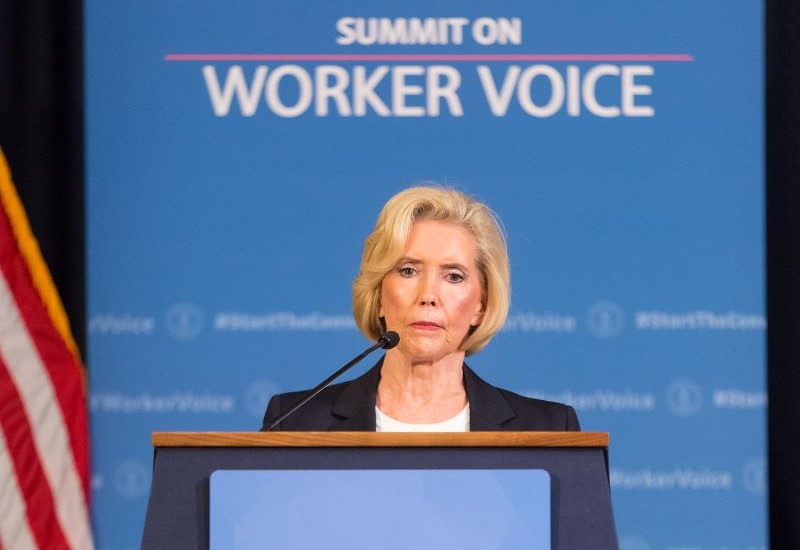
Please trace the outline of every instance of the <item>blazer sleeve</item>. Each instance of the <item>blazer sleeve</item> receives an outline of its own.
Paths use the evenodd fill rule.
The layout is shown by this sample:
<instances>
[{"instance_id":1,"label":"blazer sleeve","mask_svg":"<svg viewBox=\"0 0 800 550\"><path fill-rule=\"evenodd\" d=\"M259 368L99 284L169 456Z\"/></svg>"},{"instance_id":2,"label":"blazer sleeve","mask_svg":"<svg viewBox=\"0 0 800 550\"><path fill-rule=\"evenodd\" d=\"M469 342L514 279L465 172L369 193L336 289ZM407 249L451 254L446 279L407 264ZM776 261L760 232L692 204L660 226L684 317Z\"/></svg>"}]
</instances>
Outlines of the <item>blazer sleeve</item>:
<instances>
[{"instance_id":1,"label":"blazer sleeve","mask_svg":"<svg viewBox=\"0 0 800 550\"><path fill-rule=\"evenodd\" d=\"M571 406L567 406L567 414L565 431L581 431L580 425L575 409Z\"/></svg>"},{"instance_id":2,"label":"blazer sleeve","mask_svg":"<svg viewBox=\"0 0 800 550\"><path fill-rule=\"evenodd\" d=\"M266 431L270 425L281 413L280 403L281 395L279 394L273 396L269 402L262 423L261 431ZM273 429L273 431L281 431L281 426L280 424Z\"/></svg>"}]
</instances>

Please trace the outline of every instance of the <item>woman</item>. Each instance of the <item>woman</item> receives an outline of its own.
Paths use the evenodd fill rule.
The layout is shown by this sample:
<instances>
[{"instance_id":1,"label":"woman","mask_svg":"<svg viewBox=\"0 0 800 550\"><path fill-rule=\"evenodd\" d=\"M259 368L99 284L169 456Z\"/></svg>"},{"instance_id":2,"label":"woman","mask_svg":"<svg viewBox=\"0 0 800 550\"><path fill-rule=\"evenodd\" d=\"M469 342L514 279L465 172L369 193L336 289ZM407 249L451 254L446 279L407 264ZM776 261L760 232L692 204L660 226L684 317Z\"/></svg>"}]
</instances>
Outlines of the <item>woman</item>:
<instances>
[{"instance_id":1,"label":"woman","mask_svg":"<svg viewBox=\"0 0 800 550\"><path fill-rule=\"evenodd\" d=\"M356 323L365 337L376 341L385 330L397 331L401 339L370 371L353 381L331 386L275 428L283 430L414 431L580 430L574 408L565 405L533 399L491 386L477 376L464 362L464 358L482 349L501 327L507 315L510 298L509 264L504 236L498 221L489 207L454 189L435 187L413 187L400 192L387 202L364 246L360 272L353 285L353 304ZM268 406L264 421L265 427L302 399L306 391L273 396Z\"/></svg>"}]
</instances>

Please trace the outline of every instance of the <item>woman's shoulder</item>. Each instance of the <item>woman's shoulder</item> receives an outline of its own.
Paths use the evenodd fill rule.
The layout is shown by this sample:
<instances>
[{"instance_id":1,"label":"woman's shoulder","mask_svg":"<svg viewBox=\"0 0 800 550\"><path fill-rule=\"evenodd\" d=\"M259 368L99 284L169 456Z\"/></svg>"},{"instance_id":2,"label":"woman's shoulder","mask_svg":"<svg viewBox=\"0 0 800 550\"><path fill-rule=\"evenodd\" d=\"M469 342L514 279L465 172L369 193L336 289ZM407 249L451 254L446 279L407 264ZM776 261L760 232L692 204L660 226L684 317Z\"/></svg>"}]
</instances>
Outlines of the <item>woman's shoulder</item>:
<instances>
[{"instance_id":1,"label":"woman's shoulder","mask_svg":"<svg viewBox=\"0 0 800 550\"><path fill-rule=\"evenodd\" d=\"M473 395L470 395L470 404L474 403L483 409L480 413L498 420L502 430L541 431L580 431L580 424L575 410L571 405L526 396L516 392L492 385L478 377L475 373L465 366L468 388L471 386Z\"/></svg>"},{"instance_id":2,"label":"woman's shoulder","mask_svg":"<svg viewBox=\"0 0 800 550\"><path fill-rule=\"evenodd\" d=\"M330 385L300 407L276 428L282 430L329 430L349 418L356 417L360 419L358 423L367 426L374 421L375 390L379 376L379 364L360 376L352 380ZM275 420L302 402L312 394L314 390L303 390L276 394L270 400L264 416L262 430L266 430Z\"/></svg>"},{"instance_id":3,"label":"woman's shoulder","mask_svg":"<svg viewBox=\"0 0 800 550\"><path fill-rule=\"evenodd\" d=\"M574 414L574 408L570 405L563 403L526 396L503 388L496 388L504 396L507 401L515 406L515 408L524 410L529 409L539 411L551 411L557 414L568 414L571 410Z\"/></svg>"},{"instance_id":4,"label":"woman's shoulder","mask_svg":"<svg viewBox=\"0 0 800 550\"><path fill-rule=\"evenodd\" d=\"M524 396L508 390L500 389L501 392L517 413L517 418L521 425L529 423L535 426L546 425L547 429L567 431L580 431L580 424L575 410L572 406L562 403ZM539 428L525 428L529 429L541 429Z\"/></svg>"}]
</instances>

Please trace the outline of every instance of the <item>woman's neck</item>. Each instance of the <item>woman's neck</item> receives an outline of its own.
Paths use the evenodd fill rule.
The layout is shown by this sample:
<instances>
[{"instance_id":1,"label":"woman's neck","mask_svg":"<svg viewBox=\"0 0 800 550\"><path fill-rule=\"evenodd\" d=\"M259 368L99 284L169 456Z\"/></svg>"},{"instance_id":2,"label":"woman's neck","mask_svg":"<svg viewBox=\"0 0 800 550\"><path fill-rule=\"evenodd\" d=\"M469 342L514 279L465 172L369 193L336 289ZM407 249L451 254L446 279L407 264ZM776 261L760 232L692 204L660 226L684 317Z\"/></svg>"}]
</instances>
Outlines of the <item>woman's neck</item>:
<instances>
[{"instance_id":1,"label":"woman's neck","mask_svg":"<svg viewBox=\"0 0 800 550\"><path fill-rule=\"evenodd\" d=\"M452 354L438 361L432 362L411 362L400 354L388 352L382 367L376 402L377 407L385 414L399 421L410 423L436 423L455 417L467 404L467 397L463 382L463 354Z\"/></svg>"}]
</instances>

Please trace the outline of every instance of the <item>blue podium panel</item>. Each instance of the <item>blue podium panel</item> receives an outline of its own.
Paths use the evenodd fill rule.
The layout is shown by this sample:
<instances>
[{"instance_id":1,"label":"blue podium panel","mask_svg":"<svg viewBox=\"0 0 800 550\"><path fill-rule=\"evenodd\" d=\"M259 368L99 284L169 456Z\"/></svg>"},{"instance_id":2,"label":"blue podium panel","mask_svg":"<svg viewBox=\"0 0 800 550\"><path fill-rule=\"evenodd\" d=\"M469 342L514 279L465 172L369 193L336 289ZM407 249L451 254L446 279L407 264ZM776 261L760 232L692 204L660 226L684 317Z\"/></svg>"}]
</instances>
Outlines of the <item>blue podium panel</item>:
<instances>
[{"instance_id":1,"label":"blue podium panel","mask_svg":"<svg viewBox=\"0 0 800 550\"><path fill-rule=\"evenodd\" d=\"M551 550L550 477L545 470L305 470L217 471L210 476L210 550L320 549L444 550L477 550L506 549Z\"/></svg>"}]
</instances>

